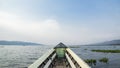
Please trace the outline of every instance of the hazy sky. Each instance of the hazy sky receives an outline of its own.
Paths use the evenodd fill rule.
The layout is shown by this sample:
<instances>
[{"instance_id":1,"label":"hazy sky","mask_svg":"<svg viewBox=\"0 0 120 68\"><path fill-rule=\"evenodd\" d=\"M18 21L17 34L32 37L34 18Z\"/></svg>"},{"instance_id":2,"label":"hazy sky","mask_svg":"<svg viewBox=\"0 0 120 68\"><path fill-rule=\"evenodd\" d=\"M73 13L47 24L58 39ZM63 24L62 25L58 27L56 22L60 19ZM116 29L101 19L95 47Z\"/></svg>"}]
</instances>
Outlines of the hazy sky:
<instances>
[{"instance_id":1,"label":"hazy sky","mask_svg":"<svg viewBox=\"0 0 120 68\"><path fill-rule=\"evenodd\" d=\"M120 0L0 0L0 40L10 40L25 41L29 41L36 42L44 44L56 44L60 42L62 42L66 44L84 44L100 42L107 40L120 39Z\"/></svg>"}]
</instances>

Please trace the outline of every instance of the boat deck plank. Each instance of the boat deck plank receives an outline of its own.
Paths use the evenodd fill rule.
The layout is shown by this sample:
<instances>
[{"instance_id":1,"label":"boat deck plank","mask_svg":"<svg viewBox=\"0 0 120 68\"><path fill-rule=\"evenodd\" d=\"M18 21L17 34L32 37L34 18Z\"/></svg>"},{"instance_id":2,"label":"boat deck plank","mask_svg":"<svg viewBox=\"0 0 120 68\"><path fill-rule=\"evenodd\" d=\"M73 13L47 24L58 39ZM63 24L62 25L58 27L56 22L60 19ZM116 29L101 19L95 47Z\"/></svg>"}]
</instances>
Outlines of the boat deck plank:
<instances>
[{"instance_id":1,"label":"boat deck plank","mask_svg":"<svg viewBox=\"0 0 120 68\"><path fill-rule=\"evenodd\" d=\"M54 66L53 68L67 68L66 65L66 64L64 60L57 60L57 61Z\"/></svg>"}]
</instances>

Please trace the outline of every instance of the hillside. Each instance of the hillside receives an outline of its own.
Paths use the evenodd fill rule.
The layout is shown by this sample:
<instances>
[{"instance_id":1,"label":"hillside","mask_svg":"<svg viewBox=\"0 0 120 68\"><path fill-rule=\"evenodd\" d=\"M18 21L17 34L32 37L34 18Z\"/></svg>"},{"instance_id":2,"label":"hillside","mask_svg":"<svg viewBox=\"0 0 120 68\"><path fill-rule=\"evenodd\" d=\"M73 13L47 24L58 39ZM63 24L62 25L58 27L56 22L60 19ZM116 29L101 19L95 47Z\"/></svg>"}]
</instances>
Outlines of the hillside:
<instances>
[{"instance_id":1,"label":"hillside","mask_svg":"<svg viewBox=\"0 0 120 68\"><path fill-rule=\"evenodd\" d=\"M102 43L102 44L113 45L120 45L120 40L113 40L111 41L107 41Z\"/></svg>"},{"instance_id":2,"label":"hillside","mask_svg":"<svg viewBox=\"0 0 120 68\"><path fill-rule=\"evenodd\" d=\"M1 42L0 40L0 45L41 45L41 44L30 42L18 41L10 41L2 40Z\"/></svg>"}]
</instances>

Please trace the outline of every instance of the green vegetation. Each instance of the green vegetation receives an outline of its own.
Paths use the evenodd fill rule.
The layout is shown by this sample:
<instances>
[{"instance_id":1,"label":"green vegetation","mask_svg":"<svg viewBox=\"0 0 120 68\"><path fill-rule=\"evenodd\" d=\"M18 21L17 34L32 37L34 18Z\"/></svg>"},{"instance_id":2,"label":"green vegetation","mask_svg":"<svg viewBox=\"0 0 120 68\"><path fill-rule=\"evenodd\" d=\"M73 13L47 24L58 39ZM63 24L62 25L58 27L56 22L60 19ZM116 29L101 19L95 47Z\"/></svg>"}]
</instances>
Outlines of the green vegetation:
<instances>
[{"instance_id":1,"label":"green vegetation","mask_svg":"<svg viewBox=\"0 0 120 68\"><path fill-rule=\"evenodd\" d=\"M99 52L110 53L120 53L120 50L90 50L94 52Z\"/></svg>"},{"instance_id":2,"label":"green vegetation","mask_svg":"<svg viewBox=\"0 0 120 68\"><path fill-rule=\"evenodd\" d=\"M96 59L88 59L84 60L85 62L91 65L91 66L96 65L97 61ZM105 57L104 57L100 59L99 58L99 62L106 63L108 63L109 59Z\"/></svg>"},{"instance_id":3,"label":"green vegetation","mask_svg":"<svg viewBox=\"0 0 120 68\"><path fill-rule=\"evenodd\" d=\"M88 49L83 49L86 50Z\"/></svg>"},{"instance_id":4,"label":"green vegetation","mask_svg":"<svg viewBox=\"0 0 120 68\"><path fill-rule=\"evenodd\" d=\"M98 61L100 62L107 63L109 61L108 58L104 57L105 58L102 58Z\"/></svg>"},{"instance_id":5,"label":"green vegetation","mask_svg":"<svg viewBox=\"0 0 120 68\"><path fill-rule=\"evenodd\" d=\"M80 48L80 46L68 46L71 48Z\"/></svg>"},{"instance_id":6,"label":"green vegetation","mask_svg":"<svg viewBox=\"0 0 120 68\"><path fill-rule=\"evenodd\" d=\"M96 59L88 59L84 60L85 62L90 64L93 65L93 64L96 65L96 61L97 63Z\"/></svg>"}]
</instances>

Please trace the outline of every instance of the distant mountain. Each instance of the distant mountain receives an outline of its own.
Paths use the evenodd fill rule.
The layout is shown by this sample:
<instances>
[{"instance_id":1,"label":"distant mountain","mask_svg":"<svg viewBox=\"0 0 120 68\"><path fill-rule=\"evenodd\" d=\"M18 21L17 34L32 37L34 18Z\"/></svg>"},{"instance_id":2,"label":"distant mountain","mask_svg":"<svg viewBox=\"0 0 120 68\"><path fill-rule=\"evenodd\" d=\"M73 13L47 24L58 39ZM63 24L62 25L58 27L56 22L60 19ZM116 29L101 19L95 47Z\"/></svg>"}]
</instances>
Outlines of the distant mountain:
<instances>
[{"instance_id":1,"label":"distant mountain","mask_svg":"<svg viewBox=\"0 0 120 68\"><path fill-rule=\"evenodd\" d=\"M113 40L111 41L107 41L102 43L102 44L113 45L120 45L120 40Z\"/></svg>"},{"instance_id":2,"label":"distant mountain","mask_svg":"<svg viewBox=\"0 0 120 68\"><path fill-rule=\"evenodd\" d=\"M111 45L120 45L120 40L110 40L112 41L107 41L99 43L87 44L86 45L94 46L98 45L98 46Z\"/></svg>"},{"instance_id":3,"label":"distant mountain","mask_svg":"<svg viewBox=\"0 0 120 68\"><path fill-rule=\"evenodd\" d=\"M107 41L99 43L93 44L89 44L92 45L120 45L120 40L110 40L112 41Z\"/></svg>"},{"instance_id":4,"label":"distant mountain","mask_svg":"<svg viewBox=\"0 0 120 68\"><path fill-rule=\"evenodd\" d=\"M30 42L18 41L10 41L2 40L1 42L0 40L0 45L41 45L41 44Z\"/></svg>"}]
</instances>

